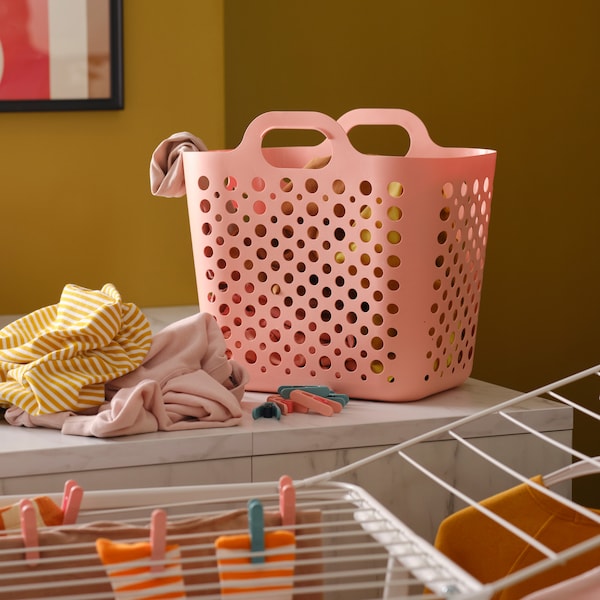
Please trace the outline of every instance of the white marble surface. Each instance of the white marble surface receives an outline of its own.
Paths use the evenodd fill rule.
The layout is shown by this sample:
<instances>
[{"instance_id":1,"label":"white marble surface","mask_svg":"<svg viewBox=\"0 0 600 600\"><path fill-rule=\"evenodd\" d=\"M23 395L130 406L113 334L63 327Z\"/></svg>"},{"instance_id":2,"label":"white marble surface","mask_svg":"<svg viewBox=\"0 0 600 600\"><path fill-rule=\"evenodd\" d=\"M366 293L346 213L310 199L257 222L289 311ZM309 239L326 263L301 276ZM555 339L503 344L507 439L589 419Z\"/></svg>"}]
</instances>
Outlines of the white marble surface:
<instances>
[{"instance_id":1,"label":"white marble surface","mask_svg":"<svg viewBox=\"0 0 600 600\"><path fill-rule=\"evenodd\" d=\"M353 400L340 413L328 418L311 414L293 414L279 420L263 419L250 423L246 414L245 427L251 427L253 434L253 454L257 455L348 447L350 441L350 446L372 446L384 444L394 444L443 427L518 396L517 392L470 378L460 387L412 403L396 403ZM529 425L543 431L572 429L572 410L537 397L512 410L518 411ZM466 437L476 437L514 434L519 432L515 426L495 415L479 418L461 427L461 433ZM265 398L262 393L246 392L245 405L256 406ZM443 432L436 439L448 438Z\"/></svg>"},{"instance_id":2,"label":"white marble surface","mask_svg":"<svg viewBox=\"0 0 600 600\"><path fill-rule=\"evenodd\" d=\"M251 409L265 400L265 393L247 392L244 401L244 417L242 425L232 428L146 434L108 439L101 439L64 435L54 430L17 428L1 423L0 478L47 473L126 467L146 465L304 452L342 448L391 445L449 424L516 397L518 392L472 379L459 387L413 403L395 403L352 400L341 413L328 417L312 414L293 413L280 419L252 419ZM570 431L572 427L572 410L546 400L537 398L528 401L520 410L529 424L542 431ZM462 427L461 433L469 438L517 433L514 426L494 415L476 420ZM160 331L166 324L197 312L196 306L143 309L154 332Z\"/></svg>"},{"instance_id":3,"label":"white marble surface","mask_svg":"<svg viewBox=\"0 0 600 600\"><path fill-rule=\"evenodd\" d=\"M153 333L156 333L169 324L177 320L196 314L199 310L198 306L194 305L182 305L180 306L156 307L147 307L141 309L148 319Z\"/></svg>"},{"instance_id":4,"label":"white marble surface","mask_svg":"<svg viewBox=\"0 0 600 600\"><path fill-rule=\"evenodd\" d=\"M58 431L46 429L27 429L1 423L0 478L54 472L182 462L250 456L273 455L343 448L391 445L449 424L516 396L515 392L470 378L463 386L414 403L384 403L352 400L341 412L331 417L296 413L277 419L252 419L251 409L265 400L265 394L247 392L243 403L244 415L242 425L229 428L174 432L161 432L106 439L64 435ZM527 402L525 410L529 424L542 431L570 430L572 426L571 410L544 399L534 399ZM515 426L494 416L476 420L461 428L462 435L469 438L515 434Z\"/></svg>"},{"instance_id":5,"label":"white marble surface","mask_svg":"<svg viewBox=\"0 0 600 600\"><path fill-rule=\"evenodd\" d=\"M69 436L53 430L16 428L0 422L0 493L11 494L59 491L67 478L74 478L87 489L100 489L275 480L284 472L297 479L329 472L422 434L443 428L517 397L517 392L470 378L462 386L413 403L393 403L353 400L338 414L331 417L295 413L281 418L252 420L251 409L266 399L263 393L247 392L243 402L244 415L242 425L233 428L163 432L107 439ZM344 475L341 479L360 484L429 540L440 519L455 508L449 495L416 472L395 454L390 454ZM491 449L507 464L529 475L548 472L565 464L568 455L546 451L533 437L494 414L469 421L457 430L461 435L485 449ZM506 475L482 465L479 459L442 432L411 450L451 482L464 484L475 497L482 498L509 485ZM541 398L535 398L513 409L534 428L568 444L571 440L572 412L569 408ZM194 313L198 308L188 307L144 309L155 333L174 320Z\"/></svg>"},{"instance_id":6,"label":"white marble surface","mask_svg":"<svg viewBox=\"0 0 600 600\"><path fill-rule=\"evenodd\" d=\"M0 315L0 329L4 327L13 321L19 318L22 315L13 315L7 314L9 315Z\"/></svg>"}]
</instances>

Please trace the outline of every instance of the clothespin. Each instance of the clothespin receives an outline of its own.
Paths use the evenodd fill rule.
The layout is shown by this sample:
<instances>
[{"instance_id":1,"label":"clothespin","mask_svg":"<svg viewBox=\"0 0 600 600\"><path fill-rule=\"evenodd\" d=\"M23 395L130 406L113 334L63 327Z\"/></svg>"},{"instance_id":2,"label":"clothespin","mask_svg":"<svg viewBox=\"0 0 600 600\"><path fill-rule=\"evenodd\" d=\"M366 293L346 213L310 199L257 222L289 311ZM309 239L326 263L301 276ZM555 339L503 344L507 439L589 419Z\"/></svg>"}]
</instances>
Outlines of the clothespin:
<instances>
[{"instance_id":1,"label":"clothespin","mask_svg":"<svg viewBox=\"0 0 600 600\"><path fill-rule=\"evenodd\" d=\"M279 480L279 507L281 516L282 524L285 527L294 526L296 522L296 497L295 490L292 479L286 475L282 475Z\"/></svg>"},{"instance_id":2,"label":"clothespin","mask_svg":"<svg viewBox=\"0 0 600 600\"><path fill-rule=\"evenodd\" d=\"M319 400L332 407L334 413L338 413L342 411L343 407L341 403L328 397L321 397L317 395L312 395L318 400Z\"/></svg>"},{"instance_id":3,"label":"clothespin","mask_svg":"<svg viewBox=\"0 0 600 600\"><path fill-rule=\"evenodd\" d=\"M83 496L83 489L73 480L68 480L65 484L61 508L64 514L63 521L64 525L75 524L77 519Z\"/></svg>"},{"instance_id":4,"label":"clothespin","mask_svg":"<svg viewBox=\"0 0 600 600\"><path fill-rule=\"evenodd\" d=\"M29 567L35 567L40 559L39 546L39 538L37 524L36 513L32 502L28 499L22 499L19 504L21 530L25 551L25 559Z\"/></svg>"},{"instance_id":5,"label":"clothespin","mask_svg":"<svg viewBox=\"0 0 600 600\"><path fill-rule=\"evenodd\" d=\"M305 391L309 393L325 397L331 393L330 388L326 386L314 385L283 385L279 386L277 392L284 398L290 398L290 393L294 390L300 390Z\"/></svg>"},{"instance_id":6,"label":"clothespin","mask_svg":"<svg viewBox=\"0 0 600 600\"><path fill-rule=\"evenodd\" d=\"M339 403L344 407L348 404L349 400L349 396L346 394L336 393L332 392L326 397L329 399L335 401Z\"/></svg>"},{"instance_id":7,"label":"clothespin","mask_svg":"<svg viewBox=\"0 0 600 600\"><path fill-rule=\"evenodd\" d=\"M293 404L290 400L284 399L280 396L276 394L272 394L267 397L267 402L271 402L277 405L281 411L281 413L283 416L287 415L293 411Z\"/></svg>"},{"instance_id":8,"label":"clothespin","mask_svg":"<svg viewBox=\"0 0 600 600\"><path fill-rule=\"evenodd\" d=\"M306 413L310 410L305 406L295 403L289 398L283 398L282 396L274 394L267 397L267 401L274 402L281 409L283 416L294 412L301 413Z\"/></svg>"},{"instance_id":9,"label":"clothespin","mask_svg":"<svg viewBox=\"0 0 600 600\"><path fill-rule=\"evenodd\" d=\"M261 417L268 418L275 418L280 421L282 411L276 403L272 402L264 402L264 403L252 409L252 415L255 420Z\"/></svg>"},{"instance_id":10,"label":"clothespin","mask_svg":"<svg viewBox=\"0 0 600 600\"><path fill-rule=\"evenodd\" d=\"M328 400L320 396L312 394L300 389L295 389L290 392L290 397L295 406L298 405L303 406L309 410L325 416L332 416L335 412L339 412L342 408L340 404Z\"/></svg>"},{"instance_id":11,"label":"clothespin","mask_svg":"<svg viewBox=\"0 0 600 600\"><path fill-rule=\"evenodd\" d=\"M166 512L162 509L156 509L152 512L151 519L150 534L151 556L151 566L150 570L155 573L163 571L165 567L167 528L167 517Z\"/></svg>"},{"instance_id":12,"label":"clothespin","mask_svg":"<svg viewBox=\"0 0 600 600\"><path fill-rule=\"evenodd\" d=\"M262 503L257 499L252 499L248 501L248 523L250 539L251 563L265 563L265 558L264 554L265 550L264 514Z\"/></svg>"},{"instance_id":13,"label":"clothespin","mask_svg":"<svg viewBox=\"0 0 600 600\"><path fill-rule=\"evenodd\" d=\"M284 398L289 398L292 391L296 390L300 390L331 400L338 402L343 408L349 403L349 396L345 394L336 393L326 386L314 385L283 385L278 387L278 393Z\"/></svg>"},{"instance_id":14,"label":"clothespin","mask_svg":"<svg viewBox=\"0 0 600 600\"><path fill-rule=\"evenodd\" d=\"M299 405L294 403L291 399L283 397L279 395L271 395L267 397L267 401L274 402L279 407L284 415L289 414L295 412L304 413L308 413L308 408Z\"/></svg>"}]
</instances>

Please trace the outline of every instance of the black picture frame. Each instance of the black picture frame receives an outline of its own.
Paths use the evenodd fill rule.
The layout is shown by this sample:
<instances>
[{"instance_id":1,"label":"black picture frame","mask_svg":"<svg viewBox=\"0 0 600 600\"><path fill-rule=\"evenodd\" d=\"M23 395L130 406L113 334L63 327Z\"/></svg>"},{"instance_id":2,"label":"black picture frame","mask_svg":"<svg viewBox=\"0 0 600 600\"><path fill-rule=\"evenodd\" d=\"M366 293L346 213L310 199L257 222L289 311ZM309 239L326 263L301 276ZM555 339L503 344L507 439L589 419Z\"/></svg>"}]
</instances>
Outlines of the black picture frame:
<instances>
[{"instance_id":1,"label":"black picture frame","mask_svg":"<svg viewBox=\"0 0 600 600\"><path fill-rule=\"evenodd\" d=\"M109 13L108 23L109 31L109 68L110 92L104 97L84 98L36 99L0 99L0 112L59 111L108 110L118 110L124 108L123 69L123 4L122 0L104 0L108 3Z\"/></svg>"}]
</instances>

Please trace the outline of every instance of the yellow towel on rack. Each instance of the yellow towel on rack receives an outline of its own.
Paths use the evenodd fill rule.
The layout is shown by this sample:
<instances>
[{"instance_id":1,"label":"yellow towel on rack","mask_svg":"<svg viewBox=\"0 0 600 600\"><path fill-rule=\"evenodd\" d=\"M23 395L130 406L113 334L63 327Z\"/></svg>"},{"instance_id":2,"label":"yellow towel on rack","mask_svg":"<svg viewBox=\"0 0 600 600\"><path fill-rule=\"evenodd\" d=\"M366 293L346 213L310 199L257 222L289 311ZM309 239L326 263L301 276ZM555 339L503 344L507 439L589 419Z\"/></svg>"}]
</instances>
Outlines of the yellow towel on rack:
<instances>
[{"instance_id":1,"label":"yellow towel on rack","mask_svg":"<svg viewBox=\"0 0 600 600\"><path fill-rule=\"evenodd\" d=\"M112 284L105 284L101 290L91 290L68 283L64 288L58 304L42 308L8 325L0 331L0 406L15 405L33 416L68 411L79 411L102 404L105 400L104 383L131 371L140 365L150 348L152 337L149 323L139 308L132 304L122 302L120 294Z\"/></svg>"},{"instance_id":2,"label":"yellow towel on rack","mask_svg":"<svg viewBox=\"0 0 600 600\"><path fill-rule=\"evenodd\" d=\"M152 549L149 542L127 543L119 543L100 537L96 542L96 548L99 556L105 568L115 595L115 600L125 600L132 597L138 600L149 600L186 598L184 587L179 546L175 544L167 545L166 549L164 570L152 572L150 566L150 560Z\"/></svg>"},{"instance_id":3,"label":"yellow towel on rack","mask_svg":"<svg viewBox=\"0 0 600 600\"><path fill-rule=\"evenodd\" d=\"M215 541L215 545L221 590L221 595L226 596L231 594L281 591L278 595L268 597L278 600L292 600L295 553L295 534L289 531L280 530L265 533L264 539L266 552L263 563L251 563L251 542L249 534L227 535L218 537Z\"/></svg>"},{"instance_id":4,"label":"yellow towel on rack","mask_svg":"<svg viewBox=\"0 0 600 600\"><path fill-rule=\"evenodd\" d=\"M493 582L533 564L545 557L539 551L471 506L448 516L441 524L436 535L435 547L484 584ZM600 525L530 486L526 484L521 484L482 501L481 505L508 521L554 552L559 552L600 534ZM600 549L596 548L584 553L565 563L560 563L541 573L500 591L493 596L493 600L518 600L535 591L575 576L597 566L600 561ZM531 478L537 485L544 485L540 475ZM592 510L599 515L600 510Z\"/></svg>"}]
</instances>

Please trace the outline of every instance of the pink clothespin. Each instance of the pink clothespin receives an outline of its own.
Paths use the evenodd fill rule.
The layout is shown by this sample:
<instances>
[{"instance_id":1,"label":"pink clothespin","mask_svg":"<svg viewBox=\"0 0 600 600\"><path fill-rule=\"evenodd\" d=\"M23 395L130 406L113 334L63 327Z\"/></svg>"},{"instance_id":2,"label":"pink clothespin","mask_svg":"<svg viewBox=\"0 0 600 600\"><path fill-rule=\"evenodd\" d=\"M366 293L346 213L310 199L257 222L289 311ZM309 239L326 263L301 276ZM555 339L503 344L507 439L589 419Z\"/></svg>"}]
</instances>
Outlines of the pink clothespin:
<instances>
[{"instance_id":1,"label":"pink clothespin","mask_svg":"<svg viewBox=\"0 0 600 600\"><path fill-rule=\"evenodd\" d=\"M65 484L61 508L63 512L63 524L67 525L76 523L82 500L83 494L83 489L73 480L68 480Z\"/></svg>"},{"instance_id":2,"label":"pink clothespin","mask_svg":"<svg viewBox=\"0 0 600 600\"><path fill-rule=\"evenodd\" d=\"M279 480L279 506L282 522L282 526L286 527L295 525L296 521L296 497L295 490L292 479L286 475L282 475Z\"/></svg>"},{"instance_id":3,"label":"pink clothespin","mask_svg":"<svg viewBox=\"0 0 600 600\"><path fill-rule=\"evenodd\" d=\"M336 403L341 411L341 405L332 401L328 401L324 398L299 389L290 392L290 398L294 403L294 408L298 405L304 407L309 410L325 416L331 416L338 410L331 405Z\"/></svg>"},{"instance_id":4,"label":"pink clothespin","mask_svg":"<svg viewBox=\"0 0 600 600\"><path fill-rule=\"evenodd\" d=\"M22 534L25 551L25 559L29 567L35 567L40 559L39 544L39 538L37 524L36 513L32 502L28 499L22 499L19 504L21 530Z\"/></svg>"},{"instance_id":5,"label":"pink clothespin","mask_svg":"<svg viewBox=\"0 0 600 600\"><path fill-rule=\"evenodd\" d=\"M343 410L343 405L338 402L327 397L323 397L317 396L315 397L318 398L323 402L328 405L332 408L334 413L339 413Z\"/></svg>"},{"instance_id":6,"label":"pink clothespin","mask_svg":"<svg viewBox=\"0 0 600 600\"><path fill-rule=\"evenodd\" d=\"M165 569L166 549L167 527L167 516L165 511L161 509L157 509L152 512L151 519L150 535L151 555L151 572L161 572Z\"/></svg>"},{"instance_id":7,"label":"pink clothespin","mask_svg":"<svg viewBox=\"0 0 600 600\"><path fill-rule=\"evenodd\" d=\"M275 403L280 409L282 414L286 415L293 412L308 412L308 409L305 409L298 411L294 404L292 400L284 398L277 394L272 394L267 397L267 401Z\"/></svg>"}]
</instances>

